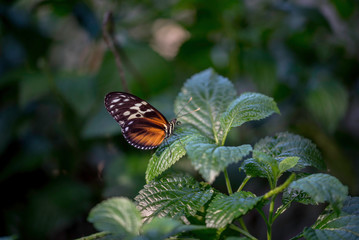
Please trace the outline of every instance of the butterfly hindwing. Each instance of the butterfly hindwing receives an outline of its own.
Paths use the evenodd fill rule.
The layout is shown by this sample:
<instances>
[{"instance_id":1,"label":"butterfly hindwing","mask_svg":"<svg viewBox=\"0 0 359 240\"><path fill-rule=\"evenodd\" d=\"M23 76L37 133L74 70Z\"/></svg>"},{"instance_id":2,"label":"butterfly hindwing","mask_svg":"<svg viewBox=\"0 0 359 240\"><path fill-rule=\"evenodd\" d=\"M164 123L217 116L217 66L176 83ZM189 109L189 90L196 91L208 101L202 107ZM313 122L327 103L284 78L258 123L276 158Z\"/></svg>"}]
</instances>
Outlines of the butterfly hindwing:
<instances>
[{"instance_id":1,"label":"butterfly hindwing","mask_svg":"<svg viewBox=\"0 0 359 240\"><path fill-rule=\"evenodd\" d=\"M156 147L162 143L166 135L167 127L169 124L165 117L155 108L145 101L131 94L122 92L111 92L105 96L105 106L108 111L120 125L124 136L129 143L134 146L141 149L151 149Z\"/></svg>"},{"instance_id":2,"label":"butterfly hindwing","mask_svg":"<svg viewBox=\"0 0 359 240\"><path fill-rule=\"evenodd\" d=\"M127 141L132 145L138 148L145 149L152 149L160 145L164 140L166 135L163 124L159 124L159 123L150 119L144 118L134 120L133 127L123 129L123 134Z\"/></svg>"}]
</instances>

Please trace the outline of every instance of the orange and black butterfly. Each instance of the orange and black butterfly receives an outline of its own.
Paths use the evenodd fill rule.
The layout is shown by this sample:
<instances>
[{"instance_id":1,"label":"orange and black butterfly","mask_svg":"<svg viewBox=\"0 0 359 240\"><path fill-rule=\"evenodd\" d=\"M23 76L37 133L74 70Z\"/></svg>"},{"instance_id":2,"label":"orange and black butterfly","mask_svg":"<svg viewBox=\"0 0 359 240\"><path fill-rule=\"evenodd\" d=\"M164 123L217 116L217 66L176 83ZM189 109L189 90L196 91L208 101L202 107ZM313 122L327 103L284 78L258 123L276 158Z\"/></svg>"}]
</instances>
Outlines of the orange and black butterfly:
<instances>
[{"instance_id":1,"label":"orange and black butterfly","mask_svg":"<svg viewBox=\"0 0 359 240\"><path fill-rule=\"evenodd\" d=\"M157 147L173 133L176 124L179 124L176 118L168 122L166 118L155 108L145 101L131 94L123 92L110 92L105 97L105 106L107 110L118 123L121 126L123 135L128 142L133 146L140 149L152 149Z\"/></svg>"}]
</instances>

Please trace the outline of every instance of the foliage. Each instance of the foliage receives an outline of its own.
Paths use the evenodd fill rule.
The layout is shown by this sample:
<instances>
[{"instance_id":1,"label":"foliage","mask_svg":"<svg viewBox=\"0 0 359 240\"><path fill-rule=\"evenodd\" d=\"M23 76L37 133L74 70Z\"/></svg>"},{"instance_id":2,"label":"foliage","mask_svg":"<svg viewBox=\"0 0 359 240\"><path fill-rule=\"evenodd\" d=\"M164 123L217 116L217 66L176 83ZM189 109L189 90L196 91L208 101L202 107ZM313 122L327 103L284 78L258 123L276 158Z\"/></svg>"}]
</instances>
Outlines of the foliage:
<instances>
[{"instance_id":1,"label":"foliage","mask_svg":"<svg viewBox=\"0 0 359 240\"><path fill-rule=\"evenodd\" d=\"M245 237L249 239L257 239L248 230L242 217L252 210L258 211L265 221L267 229L267 239L272 239L272 224L294 201L309 204L329 203L327 213L319 218L313 227L304 229L300 236L310 239L334 238L339 232L342 239L353 239L359 232L358 216L352 206L359 203L357 199L348 197L348 189L336 178L331 175L320 173L306 175L294 174L309 166L322 170L326 168L320 153L312 142L300 136L285 132L260 140L253 148L247 144L236 146L224 146L227 134L221 134L233 127L241 125L246 122L266 118L279 111L274 100L261 94L243 93L237 98L232 96L232 87L229 81L210 70L206 70L188 79L177 98L176 107L183 105L188 97L193 94L193 101L185 108L190 113L181 119L185 124L177 135L170 138L170 144L160 147L154 154L148 165L146 174L148 182L135 198L137 209L126 199L126 204L122 203L123 199L116 199L115 210L111 204L115 199L106 200L91 211L89 219L97 229L111 235L121 234L129 239L137 239L141 233L139 213L141 214L147 230L141 235L141 239L152 239L145 234L150 232L159 239L170 236L193 237L202 239L210 228L217 232L212 239L224 239L229 236ZM160 174L186 154L206 182L198 182L191 177L184 175ZM240 162L246 176L238 190L233 193L226 168L236 162ZM270 190L260 197L251 192L242 190L248 180L255 177L262 177L268 180ZM210 185L221 171L225 173L228 195L222 194ZM282 205L275 209L274 201L284 190ZM173 222L169 222L158 228L158 221L169 221L168 217ZM280 186L278 181L283 176L287 177ZM268 214L264 214L266 204L270 206ZM197 112L190 112L198 107L202 109ZM251 151L253 157L245 159ZM124 225L124 222L137 223ZM129 215L129 208L133 215ZM120 225L114 228L113 224ZM290 176L285 173L292 172Z\"/></svg>"},{"instance_id":2,"label":"foliage","mask_svg":"<svg viewBox=\"0 0 359 240\"><path fill-rule=\"evenodd\" d=\"M308 175L297 172L315 168L326 169L348 187L352 195L359 194L358 141L358 126L357 122L359 65L359 38L357 33L359 6L356 0L306 1L157 1L105 1L85 0L37 1L18 0L0 2L0 188L5 195L1 200L0 237L7 239L71 239L93 233L93 226L85 219L90 209L103 199L118 196L134 199L145 184L160 180L163 172L169 178L171 171L185 171L191 173L197 181L209 181L198 188L212 186L223 192L226 184L222 174L231 177L231 187L251 191L252 187L259 188L255 193L260 197L268 190L267 179L275 184L275 177L265 175L275 170L281 184L290 173L296 172L296 180ZM167 117L174 117L173 102L177 113L183 103L188 101L188 92L177 93L180 88L197 96L196 103L212 102L216 107L186 117L201 117L185 123L168 142L170 148L164 145L154 154L150 151L140 151L128 145L121 135L121 129L103 107L104 94L122 89L115 57L103 41L101 25L105 14L110 9L116 19L113 28L126 79L131 92L151 103ZM296 202L307 204L317 204L308 193L287 187L283 192L282 205L275 213L288 210L283 218L277 218L273 234L274 239L287 239L312 223L310 206L301 206L298 215ZM216 98L203 100L193 90L195 83L183 86L185 79L209 67L213 69L204 73L232 88L222 97L223 103ZM242 222L234 218L234 224L222 232L214 228L191 232L192 236L210 239L217 237L236 239L236 226ZM206 222L205 212L219 191L214 191L211 199L193 216L186 217L188 221L204 226ZM237 168L250 159L259 167L251 171L243 166L240 174L236 174ZM277 113L280 107L281 112L263 120L243 122L248 117ZM261 240L266 235L260 225L250 225ZM260 149L272 158L281 161L277 169L269 158L255 151ZM283 223L288 223L286 217L296 219L290 222L297 228L281 228ZM257 105L257 99L265 98L266 110ZM301 145L295 146L298 141L304 144L309 152L301 155ZM192 148L192 142L202 147L202 156ZM252 181L249 174L261 174L262 180ZM286 151L276 149L283 143L288 147ZM259 214L248 213L258 222ZM340 203L332 210L337 214ZM216 72L225 77L216 78ZM197 123L202 117L206 122ZM322 163L324 157L327 168Z\"/></svg>"}]
</instances>

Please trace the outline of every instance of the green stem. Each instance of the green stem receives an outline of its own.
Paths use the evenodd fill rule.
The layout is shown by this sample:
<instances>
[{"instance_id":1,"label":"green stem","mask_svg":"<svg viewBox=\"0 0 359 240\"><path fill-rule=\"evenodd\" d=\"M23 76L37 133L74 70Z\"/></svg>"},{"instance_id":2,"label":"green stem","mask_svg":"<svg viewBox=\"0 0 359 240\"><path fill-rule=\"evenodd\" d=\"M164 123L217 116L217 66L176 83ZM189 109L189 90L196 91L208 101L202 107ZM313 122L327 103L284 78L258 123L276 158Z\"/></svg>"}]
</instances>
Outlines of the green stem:
<instances>
[{"instance_id":1,"label":"green stem","mask_svg":"<svg viewBox=\"0 0 359 240\"><path fill-rule=\"evenodd\" d=\"M248 230L242 217L241 219L240 217L239 222L240 224L243 229L248 232Z\"/></svg>"},{"instance_id":2,"label":"green stem","mask_svg":"<svg viewBox=\"0 0 359 240\"><path fill-rule=\"evenodd\" d=\"M292 173L285 182L281 185L275 188L267 193L263 196L263 199L268 199L273 196L276 195L281 192L286 188L288 187L291 182L295 179L295 173Z\"/></svg>"},{"instance_id":3,"label":"green stem","mask_svg":"<svg viewBox=\"0 0 359 240\"><path fill-rule=\"evenodd\" d=\"M276 197L278 193L282 192L284 189L288 187L291 182L295 179L295 175L296 174L292 173L285 182L281 185L273 189L267 193L263 196L263 199L267 199L271 198L270 203L268 218L267 223L266 221L267 229L267 240L271 240L272 229L272 225L276 217L274 219L274 202ZM264 212L263 214L262 218L264 216ZM274 187L276 184L275 182L275 184Z\"/></svg>"},{"instance_id":4,"label":"green stem","mask_svg":"<svg viewBox=\"0 0 359 240\"><path fill-rule=\"evenodd\" d=\"M250 180L251 176L246 176L244 180L242 182L237 191L237 192L241 191L249 180Z\"/></svg>"},{"instance_id":5,"label":"green stem","mask_svg":"<svg viewBox=\"0 0 359 240\"><path fill-rule=\"evenodd\" d=\"M259 209L257 208L258 213L260 214L265 223L267 228L268 228L268 224L269 226L267 218L264 213L262 209Z\"/></svg>"},{"instance_id":6,"label":"green stem","mask_svg":"<svg viewBox=\"0 0 359 240\"><path fill-rule=\"evenodd\" d=\"M253 236L248 232L232 224L230 226L231 230L232 229L239 232L250 239L255 240L256 240L258 239Z\"/></svg>"},{"instance_id":7,"label":"green stem","mask_svg":"<svg viewBox=\"0 0 359 240\"><path fill-rule=\"evenodd\" d=\"M100 233L93 234L89 236L84 237L76 239L77 240L90 240L99 239L104 237L111 234L107 232L98 232Z\"/></svg>"},{"instance_id":8,"label":"green stem","mask_svg":"<svg viewBox=\"0 0 359 240\"><path fill-rule=\"evenodd\" d=\"M230 196L232 193L233 193L230 182L228 175L227 169L224 169L224 174L226 182L227 189Z\"/></svg>"},{"instance_id":9,"label":"green stem","mask_svg":"<svg viewBox=\"0 0 359 240\"><path fill-rule=\"evenodd\" d=\"M273 220L274 204L274 203L276 196L275 194L271 199L270 204L268 218L267 236L267 240L271 240L272 228Z\"/></svg>"}]
</instances>

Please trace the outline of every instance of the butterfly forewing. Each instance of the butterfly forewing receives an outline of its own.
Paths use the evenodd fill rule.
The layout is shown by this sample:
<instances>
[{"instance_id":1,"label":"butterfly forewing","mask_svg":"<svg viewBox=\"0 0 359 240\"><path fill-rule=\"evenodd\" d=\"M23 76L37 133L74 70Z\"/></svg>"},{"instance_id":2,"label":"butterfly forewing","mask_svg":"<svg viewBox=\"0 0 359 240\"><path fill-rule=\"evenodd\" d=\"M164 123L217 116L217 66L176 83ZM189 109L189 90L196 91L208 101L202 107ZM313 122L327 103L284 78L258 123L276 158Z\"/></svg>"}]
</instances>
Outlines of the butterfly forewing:
<instances>
[{"instance_id":1,"label":"butterfly forewing","mask_svg":"<svg viewBox=\"0 0 359 240\"><path fill-rule=\"evenodd\" d=\"M105 106L108 111L120 125L122 129L122 132L126 140L132 145L141 149L151 149L160 145L165 138L169 124L165 117L155 108L145 101L131 94L122 92L113 92L106 95L105 100Z\"/></svg>"}]
</instances>

